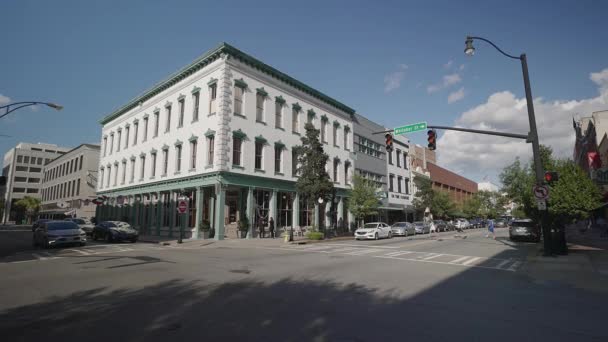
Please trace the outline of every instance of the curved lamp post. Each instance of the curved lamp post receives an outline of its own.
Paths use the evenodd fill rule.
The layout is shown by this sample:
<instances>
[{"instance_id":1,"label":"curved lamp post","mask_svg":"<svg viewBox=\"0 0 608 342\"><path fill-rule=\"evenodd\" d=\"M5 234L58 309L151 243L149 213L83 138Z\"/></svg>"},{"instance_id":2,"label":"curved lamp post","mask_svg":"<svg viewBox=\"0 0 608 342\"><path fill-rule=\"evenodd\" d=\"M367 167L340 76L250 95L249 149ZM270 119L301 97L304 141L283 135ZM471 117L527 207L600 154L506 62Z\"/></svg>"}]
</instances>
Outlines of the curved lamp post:
<instances>
[{"instance_id":1,"label":"curved lamp post","mask_svg":"<svg viewBox=\"0 0 608 342\"><path fill-rule=\"evenodd\" d=\"M473 45L473 40L480 40L486 42L495 48L495 49L508 58L520 60L522 68L526 98L529 122L530 130L529 137L527 140L528 143L532 143L533 155L535 170L536 184L540 186L544 184L543 169L540 154L540 148L535 117L528 70L526 54L522 54L518 57L506 53L493 43L487 39L481 37L471 36L466 36L464 53L469 56L473 56L475 52ZM550 230L546 218L546 210L541 212L541 224L544 237L544 256L551 255L551 239Z\"/></svg>"},{"instance_id":2,"label":"curved lamp post","mask_svg":"<svg viewBox=\"0 0 608 342\"><path fill-rule=\"evenodd\" d=\"M27 101L25 102L18 102L10 104L4 106L0 106L0 109L6 109L6 112L1 115L0 114L0 118L4 117L12 112L25 107L36 105L45 105L59 111L63 109L63 106L53 103L47 102Z\"/></svg>"}]
</instances>

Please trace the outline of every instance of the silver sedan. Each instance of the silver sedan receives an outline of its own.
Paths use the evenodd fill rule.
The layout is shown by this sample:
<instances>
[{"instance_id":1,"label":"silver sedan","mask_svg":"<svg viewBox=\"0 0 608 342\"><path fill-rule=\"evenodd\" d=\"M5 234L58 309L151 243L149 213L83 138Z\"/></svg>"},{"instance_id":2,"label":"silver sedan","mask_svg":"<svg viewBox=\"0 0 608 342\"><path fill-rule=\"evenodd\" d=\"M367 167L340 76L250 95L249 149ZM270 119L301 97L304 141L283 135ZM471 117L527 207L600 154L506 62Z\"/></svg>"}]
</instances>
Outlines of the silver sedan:
<instances>
[{"instance_id":1,"label":"silver sedan","mask_svg":"<svg viewBox=\"0 0 608 342\"><path fill-rule=\"evenodd\" d=\"M397 236L405 236L414 235L416 234L416 230L414 225L408 222L396 222L398 223L394 223L391 227L392 234Z\"/></svg>"}]
</instances>

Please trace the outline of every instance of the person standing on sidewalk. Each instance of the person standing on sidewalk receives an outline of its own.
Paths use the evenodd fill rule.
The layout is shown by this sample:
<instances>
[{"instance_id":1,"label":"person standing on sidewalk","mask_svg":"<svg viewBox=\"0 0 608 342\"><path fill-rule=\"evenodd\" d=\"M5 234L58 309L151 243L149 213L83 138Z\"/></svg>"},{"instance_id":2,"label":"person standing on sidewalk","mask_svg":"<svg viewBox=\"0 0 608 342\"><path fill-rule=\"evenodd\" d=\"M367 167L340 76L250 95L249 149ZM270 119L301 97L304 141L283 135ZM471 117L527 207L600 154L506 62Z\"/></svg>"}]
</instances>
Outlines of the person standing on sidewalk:
<instances>
[{"instance_id":1,"label":"person standing on sidewalk","mask_svg":"<svg viewBox=\"0 0 608 342\"><path fill-rule=\"evenodd\" d=\"M269 221L269 227L270 237L274 239L275 237L275 232L274 221L272 217L271 217Z\"/></svg>"},{"instance_id":2,"label":"person standing on sidewalk","mask_svg":"<svg viewBox=\"0 0 608 342\"><path fill-rule=\"evenodd\" d=\"M494 220L490 219L488 225L488 233L486 234L486 238L488 238L491 232L493 239L497 238L495 237L494 228Z\"/></svg>"}]
</instances>

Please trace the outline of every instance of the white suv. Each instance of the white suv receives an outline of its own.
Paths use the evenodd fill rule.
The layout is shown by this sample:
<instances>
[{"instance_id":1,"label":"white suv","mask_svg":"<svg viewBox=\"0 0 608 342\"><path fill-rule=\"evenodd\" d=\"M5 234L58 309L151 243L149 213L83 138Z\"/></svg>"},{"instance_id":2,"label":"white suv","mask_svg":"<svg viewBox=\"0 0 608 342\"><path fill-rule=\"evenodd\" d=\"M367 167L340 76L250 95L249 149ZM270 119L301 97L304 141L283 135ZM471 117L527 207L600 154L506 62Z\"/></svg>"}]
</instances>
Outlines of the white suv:
<instances>
[{"instance_id":1,"label":"white suv","mask_svg":"<svg viewBox=\"0 0 608 342\"><path fill-rule=\"evenodd\" d=\"M456 227L460 229L468 229L470 226L469 222L467 220L463 219L457 219L455 223Z\"/></svg>"}]
</instances>

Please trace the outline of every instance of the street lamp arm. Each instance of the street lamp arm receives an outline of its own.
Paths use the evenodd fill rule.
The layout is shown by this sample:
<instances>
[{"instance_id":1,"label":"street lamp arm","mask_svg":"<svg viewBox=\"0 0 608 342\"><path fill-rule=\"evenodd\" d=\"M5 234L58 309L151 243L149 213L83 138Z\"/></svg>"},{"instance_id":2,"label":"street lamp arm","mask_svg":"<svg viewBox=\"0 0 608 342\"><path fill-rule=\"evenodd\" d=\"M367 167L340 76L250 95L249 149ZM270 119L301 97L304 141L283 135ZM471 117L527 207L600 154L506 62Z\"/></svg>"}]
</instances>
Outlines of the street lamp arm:
<instances>
[{"instance_id":1,"label":"street lamp arm","mask_svg":"<svg viewBox=\"0 0 608 342\"><path fill-rule=\"evenodd\" d=\"M0 115L0 118L4 117L12 112L25 107L42 104L60 111L63 107L54 103L46 102L30 101L26 101L24 102L17 102L9 104L4 106L0 106L0 109L6 109L6 112L4 114Z\"/></svg>"},{"instance_id":2,"label":"street lamp arm","mask_svg":"<svg viewBox=\"0 0 608 342\"><path fill-rule=\"evenodd\" d=\"M489 40L481 37L471 36L467 36L467 39L477 40L481 40L486 42L493 46L496 49L501 53L507 57L520 60L521 58L522 57L518 57L508 54L499 48L499 47Z\"/></svg>"}]
</instances>

